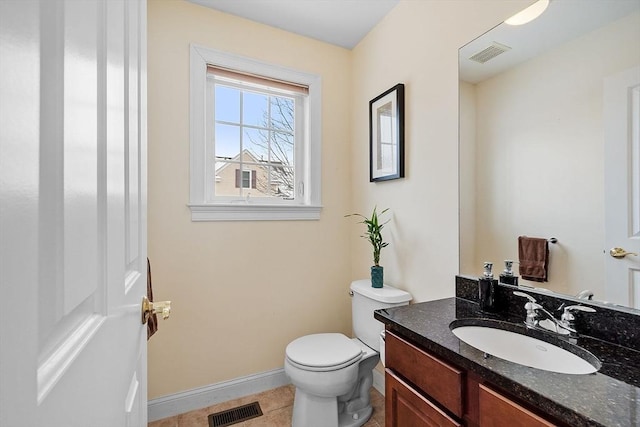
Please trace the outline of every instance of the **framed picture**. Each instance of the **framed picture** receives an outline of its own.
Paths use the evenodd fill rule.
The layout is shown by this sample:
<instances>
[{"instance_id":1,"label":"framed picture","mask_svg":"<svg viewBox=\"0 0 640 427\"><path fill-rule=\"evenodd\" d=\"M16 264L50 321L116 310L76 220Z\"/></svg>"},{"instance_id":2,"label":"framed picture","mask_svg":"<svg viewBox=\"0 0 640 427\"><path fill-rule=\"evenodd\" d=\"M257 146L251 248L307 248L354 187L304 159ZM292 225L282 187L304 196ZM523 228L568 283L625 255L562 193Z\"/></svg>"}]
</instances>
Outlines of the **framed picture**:
<instances>
[{"instance_id":1,"label":"framed picture","mask_svg":"<svg viewBox=\"0 0 640 427\"><path fill-rule=\"evenodd\" d=\"M370 142L370 182L390 180L404 177L404 84L398 84L369 102Z\"/></svg>"}]
</instances>

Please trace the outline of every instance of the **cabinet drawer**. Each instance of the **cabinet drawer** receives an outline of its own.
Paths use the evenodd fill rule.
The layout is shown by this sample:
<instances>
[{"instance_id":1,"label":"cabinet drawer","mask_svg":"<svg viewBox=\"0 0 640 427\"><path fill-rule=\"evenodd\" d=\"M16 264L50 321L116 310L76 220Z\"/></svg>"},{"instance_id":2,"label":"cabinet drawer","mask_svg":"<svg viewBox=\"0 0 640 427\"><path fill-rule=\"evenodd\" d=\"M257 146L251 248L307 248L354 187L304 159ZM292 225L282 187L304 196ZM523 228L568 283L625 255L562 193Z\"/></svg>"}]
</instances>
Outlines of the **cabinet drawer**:
<instances>
[{"instance_id":1,"label":"cabinet drawer","mask_svg":"<svg viewBox=\"0 0 640 427\"><path fill-rule=\"evenodd\" d=\"M457 422L419 393L412 389L410 385L406 383L396 376L387 368L385 378L385 393L386 397L385 418L385 426L390 427L459 427L462 425Z\"/></svg>"},{"instance_id":2,"label":"cabinet drawer","mask_svg":"<svg viewBox=\"0 0 640 427\"><path fill-rule=\"evenodd\" d=\"M386 367L398 373L434 399L449 410L459 418L463 418L463 406L462 401L464 377L463 372L429 354L410 343L387 331L385 344L386 352Z\"/></svg>"},{"instance_id":3,"label":"cabinet drawer","mask_svg":"<svg viewBox=\"0 0 640 427\"><path fill-rule=\"evenodd\" d=\"M556 425L544 419L495 391L481 384L479 386L479 423L480 427L555 427Z\"/></svg>"}]
</instances>

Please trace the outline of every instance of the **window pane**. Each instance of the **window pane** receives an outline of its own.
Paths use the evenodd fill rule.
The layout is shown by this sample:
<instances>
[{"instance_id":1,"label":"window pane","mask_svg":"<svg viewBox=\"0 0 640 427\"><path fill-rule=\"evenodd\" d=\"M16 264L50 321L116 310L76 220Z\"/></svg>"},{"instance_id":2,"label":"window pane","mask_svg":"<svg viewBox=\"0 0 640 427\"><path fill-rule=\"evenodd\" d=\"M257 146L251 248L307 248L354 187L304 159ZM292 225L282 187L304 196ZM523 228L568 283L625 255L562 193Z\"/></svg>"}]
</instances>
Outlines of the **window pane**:
<instances>
[{"instance_id":1,"label":"window pane","mask_svg":"<svg viewBox=\"0 0 640 427\"><path fill-rule=\"evenodd\" d=\"M294 195L294 172L293 168L280 166L273 166L269 168L271 182L269 188L269 195L273 197L284 198L292 198Z\"/></svg>"},{"instance_id":2,"label":"window pane","mask_svg":"<svg viewBox=\"0 0 640 427\"><path fill-rule=\"evenodd\" d=\"M243 92L243 124L247 125L256 126L267 127L267 120L268 112L267 110L268 96L251 92Z\"/></svg>"},{"instance_id":3,"label":"window pane","mask_svg":"<svg viewBox=\"0 0 640 427\"><path fill-rule=\"evenodd\" d=\"M269 131L250 128L244 128L244 134L243 147L250 152L254 159L253 160L249 159L247 161L268 161L268 137Z\"/></svg>"},{"instance_id":4,"label":"window pane","mask_svg":"<svg viewBox=\"0 0 640 427\"><path fill-rule=\"evenodd\" d=\"M215 87L215 120L232 122L236 123L240 123L240 90L233 88L216 84Z\"/></svg>"},{"instance_id":5,"label":"window pane","mask_svg":"<svg viewBox=\"0 0 640 427\"><path fill-rule=\"evenodd\" d=\"M241 189L236 186L236 170L238 169L239 165L226 162L216 162L215 166L216 168L214 191L216 196L239 196Z\"/></svg>"},{"instance_id":6,"label":"window pane","mask_svg":"<svg viewBox=\"0 0 640 427\"><path fill-rule=\"evenodd\" d=\"M270 98L271 104L271 120L270 127L277 129L292 132L294 131L294 100L290 98L278 97L274 96Z\"/></svg>"},{"instance_id":7,"label":"window pane","mask_svg":"<svg viewBox=\"0 0 640 427\"><path fill-rule=\"evenodd\" d=\"M215 155L217 160L224 159L232 159L239 155L240 151L240 126L226 125L216 123L215 128Z\"/></svg>"},{"instance_id":8,"label":"window pane","mask_svg":"<svg viewBox=\"0 0 640 427\"><path fill-rule=\"evenodd\" d=\"M271 151L271 156L270 161L273 163L277 163L288 166L294 166L294 137L290 134L282 132L272 132Z\"/></svg>"}]
</instances>

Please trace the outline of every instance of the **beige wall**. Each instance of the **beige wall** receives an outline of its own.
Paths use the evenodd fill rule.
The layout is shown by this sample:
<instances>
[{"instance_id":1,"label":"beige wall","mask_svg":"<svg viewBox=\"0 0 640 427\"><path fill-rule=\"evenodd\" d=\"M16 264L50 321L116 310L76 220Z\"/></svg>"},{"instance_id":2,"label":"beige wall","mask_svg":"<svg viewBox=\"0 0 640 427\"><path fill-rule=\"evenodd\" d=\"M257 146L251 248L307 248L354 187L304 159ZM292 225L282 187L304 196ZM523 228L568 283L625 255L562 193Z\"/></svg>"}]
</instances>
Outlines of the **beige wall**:
<instances>
[{"instance_id":1,"label":"beige wall","mask_svg":"<svg viewBox=\"0 0 640 427\"><path fill-rule=\"evenodd\" d=\"M366 213L375 206L390 208L393 216L388 228L389 247L382 250L381 263L385 268L385 282L410 291L417 302L452 296L454 292L454 277L458 270L458 48L531 2L480 1L401 1L353 51L352 80L351 194L355 211ZM406 178L379 183L368 183L368 101L399 82L405 83L406 137ZM371 258L368 246L352 231L352 278L366 277Z\"/></svg>"},{"instance_id":2,"label":"beige wall","mask_svg":"<svg viewBox=\"0 0 640 427\"><path fill-rule=\"evenodd\" d=\"M296 337L309 333L327 331L351 333L350 300L347 293L350 279L349 237L352 224L344 215L350 211L349 165L350 101L350 51L244 20L183 1L151 0L148 7L149 179L149 255L152 265L156 300L173 300L173 311L170 319L160 323L160 330L149 342L149 399L260 372L282 367L285 345ZM189 48L190 42L321 75L323 88L322 202L324 207L320 221L274 222L191 222L187 206L189 193Z\"/></svg>"},{"instance_id":3,"label":"beige wall","mask_svg":"<svg viewBox=\"0 0 640 427\"><path fill-rule=\"evenodd\" d=\"M383 250L381 261L388 283L409 290L418 302L453 295L454 276L458 271L458 99L457 48L525 6L530 0L507 1L402 1L352 52L214 11L182 1L149 0L149 254L152 264L156 299L173 299L174 312L149 343L149 399L283 366L284 346L298 335L323 331L350 333L350 301L346 294L350 280L367 277L372 260L368 244L358 237L362 227L342 216L353 211L368 214L374 205L391 208L392 218L385 237L392 244ZM323 77L322 220L305 222L223 222L191 223L187 206L189 186L188 47L191 42L315 73ZM368 101L399 82L406 84L406 179L375 184L368 182Z\"/></svg>"},{"instance_id":4,"label":"beige wall","mask_svg":"<svg viewBox=\"0 0 640 427\"><path fill-rule=\"evenodd\" d=\"M492 260L497 263L505 259L517 259L517 236L558 237L558 244L550 246L549 282L543 284L528 282L531 286L543 286L558 292L574 294L584 289L594 290L597 300L604 297L604 204L603 85L605 77L640 64L640 51L637 44L628 41L640 39L640 14L636 13L554 49L550 52L477 85L475 105L477 117L476 180L472 184L476 190L476 245L472 268L461 269L466 273L480 274L483 260ZM496 272L503 268L498 263Z\"/></svg>"}]
</instances>

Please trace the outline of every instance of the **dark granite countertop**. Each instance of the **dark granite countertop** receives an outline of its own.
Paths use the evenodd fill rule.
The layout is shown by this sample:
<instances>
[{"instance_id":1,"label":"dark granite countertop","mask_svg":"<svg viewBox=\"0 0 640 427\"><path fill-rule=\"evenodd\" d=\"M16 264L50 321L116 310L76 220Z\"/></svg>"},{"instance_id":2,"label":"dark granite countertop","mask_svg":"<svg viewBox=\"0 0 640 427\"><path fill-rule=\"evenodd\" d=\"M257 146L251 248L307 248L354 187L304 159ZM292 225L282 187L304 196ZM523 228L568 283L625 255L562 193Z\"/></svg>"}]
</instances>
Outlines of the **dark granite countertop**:
<instances>
[{"instance_id":1,"label":"dark granite countertop","mask_svg":"<svg viewBox=\"0 0 640 427\"><path fill-rule=\"evenodd\" d=\"M484 358L482 352L459 340L451 331L449 326L452 321L462 319L482 319L478 321L506 322L510 328L558 344L555 334L528 330L523 326L524 311L519 319L511 314L488 314L479 311L477 304L457 297L376 311L375 318L386 324L387 328L406 337L453 364L473 372L511 395L572 426L640 426L640 351L584 336L578 338L576 344L592 353L603 363L598 373L583 375L573 375L550 372L523 366L494 357Z\"/></svg>"}]
</instances>

